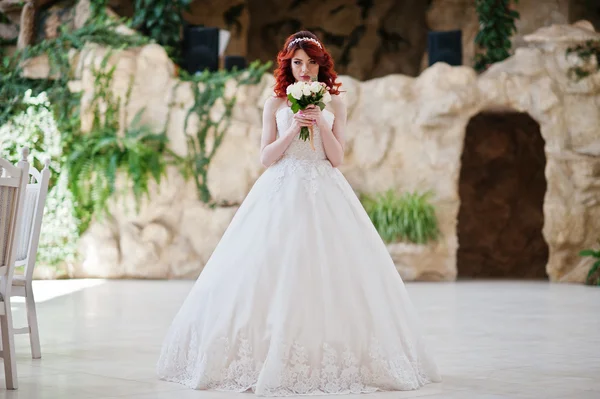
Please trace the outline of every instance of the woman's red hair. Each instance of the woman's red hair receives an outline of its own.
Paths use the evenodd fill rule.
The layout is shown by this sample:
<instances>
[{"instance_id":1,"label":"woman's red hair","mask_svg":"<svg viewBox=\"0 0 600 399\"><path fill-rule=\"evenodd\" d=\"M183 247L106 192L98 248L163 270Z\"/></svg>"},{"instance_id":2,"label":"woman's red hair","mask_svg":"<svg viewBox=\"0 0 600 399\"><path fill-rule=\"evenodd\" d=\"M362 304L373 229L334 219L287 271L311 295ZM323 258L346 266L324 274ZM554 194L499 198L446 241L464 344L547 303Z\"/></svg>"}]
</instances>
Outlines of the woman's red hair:
<instances>
[{"instance_id":1,"label":"woman's red hair","mask_svg":"<svg viewBox=\"0 0 600 399\"><path fill-rule=\"evenodd\" d=\"M334 69L334 64L333 59L324 46L315 35L307 31L300 31L288 37L283 48L278 54L277 58L278 66L274 73L276 80L276 84L274 90L276 97L287 97L286 91L287 87L295 82L292 72L291 64L291 60L296 50L301 49L305 51L310 58L317 62L319 66L318 81L325 83L328 87L331 95L336 95L340 93L338 88L342 85L337 81L337 75ZM311 38L321 43L322 48L312 41L308 40L295 42L294 44L290 45L292 41L299 38Z\"/></svg>"}]
</instances>

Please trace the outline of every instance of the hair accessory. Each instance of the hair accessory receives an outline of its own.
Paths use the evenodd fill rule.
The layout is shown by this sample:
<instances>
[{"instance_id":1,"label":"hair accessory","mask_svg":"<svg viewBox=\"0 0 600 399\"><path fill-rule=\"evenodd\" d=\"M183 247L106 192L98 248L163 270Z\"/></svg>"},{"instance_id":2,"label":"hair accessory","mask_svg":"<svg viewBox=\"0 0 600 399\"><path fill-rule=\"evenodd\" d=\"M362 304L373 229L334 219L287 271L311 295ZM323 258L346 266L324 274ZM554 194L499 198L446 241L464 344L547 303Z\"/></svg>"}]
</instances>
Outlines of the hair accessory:
<instances>
[{"instance_id":1,"label":"hair accessory","mask_svg":"<svg viewBox=\"0 0 600 399\"><path fill-rule=\"evenodd\" d=\"M306 41L310 41L315 43L318 47L322 49L322 45L316 40L314 38L306 37L300 37L302 38L297 38L290 42L290 43L288 46L288 48L295 44L299 42Z\"/></svg>"}]
</instances>

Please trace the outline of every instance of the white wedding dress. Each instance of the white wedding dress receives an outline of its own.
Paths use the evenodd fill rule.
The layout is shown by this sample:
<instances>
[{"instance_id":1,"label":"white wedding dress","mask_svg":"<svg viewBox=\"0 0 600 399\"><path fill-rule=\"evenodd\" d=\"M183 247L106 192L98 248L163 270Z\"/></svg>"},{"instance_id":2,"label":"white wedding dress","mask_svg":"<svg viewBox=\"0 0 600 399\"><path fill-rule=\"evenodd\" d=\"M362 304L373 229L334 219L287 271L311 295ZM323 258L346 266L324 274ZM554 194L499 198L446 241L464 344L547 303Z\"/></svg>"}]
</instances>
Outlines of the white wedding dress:
<instances>
[{"instance_id":1,"label":"white wedding dress","mask_svg":"<svg viewBox=\"0 0 600 399\"><path fill-rule=\"evenodd\" d=\"M280 160L267 169L257 181L243 202L174 320L164 341L157 369L160 378L179 383L191 388L241 392L249 390L260 396L278 396L359 393L394 390L413 390L440 379L436 365L426 350L417 326L415 314L403 283L384 244L352 189L338 169L332 167L325 155L319 130L315 127L314 152L308 143L296 138ZM278 132L285 131L293 120L290 108L283 108L276 113ZM333 125L334 115L325 109L324 117Z\"/></svg>"}]
</instances>

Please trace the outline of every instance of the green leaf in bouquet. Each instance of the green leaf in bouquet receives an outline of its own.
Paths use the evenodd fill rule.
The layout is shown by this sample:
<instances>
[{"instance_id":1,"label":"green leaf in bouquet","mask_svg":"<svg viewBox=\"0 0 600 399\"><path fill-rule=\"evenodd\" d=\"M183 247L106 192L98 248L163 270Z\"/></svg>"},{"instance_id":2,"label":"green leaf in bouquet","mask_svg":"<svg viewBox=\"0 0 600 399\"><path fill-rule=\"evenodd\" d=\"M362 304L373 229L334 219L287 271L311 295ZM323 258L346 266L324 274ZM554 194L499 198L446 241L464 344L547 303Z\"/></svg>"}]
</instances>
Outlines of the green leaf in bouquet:
<instances>
[{"instance_id":1,"label":"green leaf in bouquet","mask_svg":"<svg viewBox=\"0 0 600 399\"><path fill-rule=\"evenodd\" d=\"M293 103L292 104L291 108L293 112L293 113L297 113L301 108L299 103L295 102Z\"/></svg>"},{"instance_id":2,"label":"green leaf in bouquet","mask_svg":"<svg viewBox=\"0 0 600 399\"><path fill-rule=\"evenodd\" d=\"M321 101L317 104L321 110L322 112L326 106L327 105L323 102Z\"/></svg>"}]
</instances>

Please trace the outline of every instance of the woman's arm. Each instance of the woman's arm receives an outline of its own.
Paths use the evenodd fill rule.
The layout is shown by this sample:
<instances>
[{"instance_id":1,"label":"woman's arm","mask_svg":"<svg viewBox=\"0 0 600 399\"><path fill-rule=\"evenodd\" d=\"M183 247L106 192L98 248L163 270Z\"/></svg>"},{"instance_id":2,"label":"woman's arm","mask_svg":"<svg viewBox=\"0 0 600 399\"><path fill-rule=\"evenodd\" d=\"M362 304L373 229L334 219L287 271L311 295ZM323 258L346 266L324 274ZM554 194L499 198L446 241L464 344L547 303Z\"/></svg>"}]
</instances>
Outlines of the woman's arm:
<instances>
[{"instance_id":1,"label":"woman's arm","mask_svg":"<svg viewBox=\"0 0 600 399\"><path fill-rule=\"evenodd\" d=\"M277 138L276 113L282 103L282 99L274 97L270 97L266 102L263 112L263 127L261 139L261 147L260 162L266 167L268 167L281 158L281 157L292 142L295 136L298 136L301 126L310 126L313 121L309 118L296 113L290 127Z\"/></svg>"},{"instance_id":2,"label":"woman's arm","mask_svg":"<svg viewBox=\"0 0 600 399\"><path fill-rule=\"evenodd\" d=\"M329 128L327 121L322 115L317 119L317 123L320 130L326 155L333 167L337 167L342 164L344 157L345 134L347 113L345 104L338 95L333 95L331 104L335 118L332 128Z\"/></svg>"},{"instance_id":3,"label":"woman's arm","mask_svg":"<svg viewBox=\"0 0 600 399\"><path fill-rule=\"evenodd\" d=\"M263 126L261 140L261 148L260 161L263 166L268 167L280 158L291 143L294 136L284 134L277 138L276 114L275 114L281 103L281 99L274 97L270 97L265 104L263 112Z\"/></svg>"}]
</instances>

